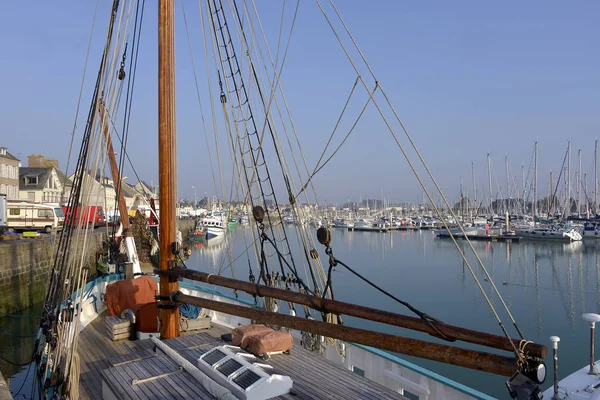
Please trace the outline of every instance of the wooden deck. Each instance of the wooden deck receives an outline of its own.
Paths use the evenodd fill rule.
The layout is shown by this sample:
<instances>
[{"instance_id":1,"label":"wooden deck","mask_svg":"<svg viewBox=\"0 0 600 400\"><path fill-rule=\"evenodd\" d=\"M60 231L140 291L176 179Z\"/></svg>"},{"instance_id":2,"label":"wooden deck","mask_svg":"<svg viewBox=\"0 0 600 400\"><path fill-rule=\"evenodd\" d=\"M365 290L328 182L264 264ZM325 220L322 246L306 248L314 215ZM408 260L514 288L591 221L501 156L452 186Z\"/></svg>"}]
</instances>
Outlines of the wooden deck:
<instances>
[{"instance_id":1,"label":"wooden deck","mask_svg":"<svg viewBox=\"0 0 600 400\"><path fill-rule=\"evenodd\" d=\"M81 360L80 399L102 399L102 378L110 383L112 389L124 399L213 399L187 372L182 370L165 355L155 353L151 341L123 341L113 342L108 339L103 317L99 317L85 329L79 336L79 353ZM278 355L261 362L273 366L272 373L290 376L294 382L292 393L278 398L283 399L407 399L401 395L329 361L295 343L291 355ZM203 332L163 341L196 366L199 356L210 349L226 343L220 339L221 334L231 332L227 328L213 325L211 329ZM133 384L133 380L151 379Z\"/></svg>"}]
</instances>

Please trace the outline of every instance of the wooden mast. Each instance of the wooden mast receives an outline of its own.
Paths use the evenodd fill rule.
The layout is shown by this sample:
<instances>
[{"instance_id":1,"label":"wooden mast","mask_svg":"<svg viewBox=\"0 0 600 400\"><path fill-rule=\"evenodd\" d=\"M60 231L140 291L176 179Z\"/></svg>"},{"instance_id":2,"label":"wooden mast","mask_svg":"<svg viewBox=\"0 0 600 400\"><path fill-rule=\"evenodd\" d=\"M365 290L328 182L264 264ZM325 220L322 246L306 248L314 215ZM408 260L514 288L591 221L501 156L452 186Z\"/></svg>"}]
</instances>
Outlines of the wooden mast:
<instances>
[{"instance_id":1,"label":"wooden mast","mask_svg":"<svg viewBox=\"0 0 600 400\"><path fill-rule=\"evenodd\" d=\"M175 98L175 81L174 0L160 0L158 14L158 90L159 113L158 128L159 177L160 221L159 227L160 237L160 270L166 271L170 269L176 264L176 260L173 247L177 246L175 213L176 209L176 153ZM167 300L169 295L174 291L179 290L177 280L171 280L165 275L160 276L160 295L162 300L160 305L161 333L161 338L165 339L179 336L179 313L177 308Z\"/></svg>"},{"instance_id":2,"label":"wooden mast","mask_svg":"<svg viewBox=\"0 0 600 400\"><path fill-rule=\"evenodd\" d=\"M127 250L128 260L133 264L131 272L126 268L126 278L132 278L141 273L141 269L133 236L130 227L129 218L122 188L122 184L112 143L109 126L104 103L100 100L99 109L99 113L101 118L103 135L105 136L107 150L113 182L117 196L117 202L121 223L123 227L123 239L125 242ZM134 276L128 276L129 272Z\"/></svg>"},{"instance_id":3,"label":"wooden mast","mask_svg":"<svg viewBox=\"0 0 600 400\"><path fill-rule=\"evenodd\" d=\"M121 188L121 181L109 130L109 124L106 118L104 104L101 102L99 110L103 127L103 134L105 138L109 161L115 190L118 195L117 200L121 221L125 235L123 236L130 236L130 227L127 209Z\"/></svg>"}]
</instances>

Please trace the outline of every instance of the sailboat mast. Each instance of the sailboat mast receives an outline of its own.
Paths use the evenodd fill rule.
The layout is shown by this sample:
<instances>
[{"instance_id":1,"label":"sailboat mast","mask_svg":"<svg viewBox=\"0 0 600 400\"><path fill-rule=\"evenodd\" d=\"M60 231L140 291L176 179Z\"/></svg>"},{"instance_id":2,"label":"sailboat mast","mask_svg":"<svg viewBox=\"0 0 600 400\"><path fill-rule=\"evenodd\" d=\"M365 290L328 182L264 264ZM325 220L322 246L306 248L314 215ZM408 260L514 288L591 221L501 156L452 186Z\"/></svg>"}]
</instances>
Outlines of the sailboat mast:
<instances>
[{"instance_id":1,"label":"sailboat mast","mask_svg":"<svg viewBox=\"0 0 600 400\"><path fill-rule=\"evenodd\" d=\"M525 184L525 169L524 165L522 165L521 169L522 191L521 189L522 197L521 199L522 203L522 208L523 214L526 214L526 209L525 200L526 196L525 195L526 191Z\"/></svg>"},{"instance_id":2,"label":"sailboat mast","mask_svg":"<svg viewBox=\"0 0 600 400\"><path fill-rule=\"evenodd\" d=\"M506 207L505 212L509 212L510 195L509 178L509 169L508 158L509 157L505 156L505 160L506 178L506 191L507 189L506 196Z\"/></svg>"},{"instance_id":3,"label":"sailboat mast","mask_svg":"<svg viewBox=\"0 0 600 400\"><path fill-rule=\"evenodd\" d=\"M474 161L472 161L472 175L473 187L474 203L475 209L477 206L477 192L476 185L475 174Z\"/></svg>"},{"instance_id":4,"label":"sailboat mast","mask_svg":"<svg viewBox=\"0 0 600 400\"><path fill-rule=\"evenodd\" d=\"M597 214L598 212L598 198L597 200L598 192L598 175L597 177L598 169L598 140L595 141L594 162L594 213Z\"/></svg>"},{"instance_id":5,"label":"sailboat mast","mask_svg":"<svg viewBox=\"0 0 600 400\"><path fill-rule=\"evenodd\" d=\"M549 193L548 200L549 198L548 211L548 217L551 218L554 216L554 199L553 182L553 178L552 171L550 171L549 176Z\"/></svg>"},{"instance_id":6,"label":"sailboat mast","mask_svg":"<svg viewBox=\"0 0 600 400\"><path fill-rule=\"evenodd\" d=\"M158 90L158 112L159 116L158 127L159 180L160 218L160 270L166 271L172 269L176 264L175 250L177 250L176 225L176 153L175 98L175 49L174 16L174 0L160 0L158 14ZM179 312L175 305L163 300L160 308L161 328L161 337L165 339L179 336ZM160 295L162 299L167 299L171 293L178 289L177 280L171 280L165 275L160 276Z\"/></svg>"},{"instance_id":7,"label":"sailboat mast","mask_svg":"<svg viewBox=\"0 0 600 400\"><path fill-rule=\"evenodd\" d=\"M576 175L576 182L577 204L577 209L578 217L581 217L581 182L582 178L581 176L582 170L582 166L581 149L579 149L578 152L578 171Z\"/></svg>"},{"instance_id":8,"label":"sailboat mast","mask_svg":"<svg viewBox=\"0 0 600 400\"><path fill-rule=\"evenodd\" d=\"M491 162L490 153L487 154L488 168L488 174L489 188L490 208L490 213L492 214L494 213L493 204L492 186L491 169Z\"/></svg>"},{"instance_id":9,"label":"sailboat mast","mask_svg":"<svg viewBox=\"0 0 600 400\"><path fill-rule=\"evenodd\" d=\"M537 189L538 167L538 143L536 140L534 147L535 149L534 154L535 152L534 161L534 171L533 194L533 200L532 209L534 225L535 226L536 209L537 207L536 203L537 201Z\"/></svg>"},{"instance_id":10,"label":"sailboat mast","mask_svg":"<svg viewBox=\"0 0 600 400\"><path fill-rule=\"evenodd\" d=\"M566 194L565 198L566 204L565 202L564 218L566 219L570 215L571 209L570 195L571 189L570 191L571 177L570 171L571 161L571 140L568 140L567 160L566 173L566 190L565 188Z\"/></svg>"}]
</instances>

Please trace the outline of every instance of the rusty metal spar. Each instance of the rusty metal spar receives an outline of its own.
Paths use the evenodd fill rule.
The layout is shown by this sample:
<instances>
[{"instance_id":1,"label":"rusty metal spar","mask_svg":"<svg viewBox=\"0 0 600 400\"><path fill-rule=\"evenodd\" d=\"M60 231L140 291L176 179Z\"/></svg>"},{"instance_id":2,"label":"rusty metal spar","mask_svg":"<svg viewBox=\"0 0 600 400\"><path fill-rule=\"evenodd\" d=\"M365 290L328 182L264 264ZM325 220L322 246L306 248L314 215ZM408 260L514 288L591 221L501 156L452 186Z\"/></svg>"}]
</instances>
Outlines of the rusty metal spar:
<instances>
[{"instance_id":1,"label":"rusty metal spar","mask_svg":"<svg viewBox=\"0 0 600 400\"><path fill-rule=\"evenodd\" d=\"M472 350L465 349L382 333L328 323L315 320L281 314L250 307L237 305L186 295L180 292L175 292L170 297L176 302L195 305L208 309L242 317L268 324L283 326L292 329L309 332L350 342L357 343L382 349L468 368L485 372L508 376L512 375L517 368L517 362L514 358Z\"/></svg>"},{"instance_id":2,"label":"rusty metal spar","mask_svg":"<svg viewBox=\"0 0 600 400\"><path fill-rule=\"evenodd\" d=\"M254 296L266 296L307 306L320 311L351 316L423 332L438 336L434 329L426 322L420 318L403 315L335 300L325 299L319 297L252 283L188 269L178 269L166 271L154 270L157 274L175 277L182 277L193 280L239 290ZM449 338L507 351L513 351L513 347L505 337L436 322L431 323ZM546 346L529 342L527 349L530 356L544 358L547 354ZM512 338L513 342L518 349L520 341Z\"/></svg>"}]
</instances>

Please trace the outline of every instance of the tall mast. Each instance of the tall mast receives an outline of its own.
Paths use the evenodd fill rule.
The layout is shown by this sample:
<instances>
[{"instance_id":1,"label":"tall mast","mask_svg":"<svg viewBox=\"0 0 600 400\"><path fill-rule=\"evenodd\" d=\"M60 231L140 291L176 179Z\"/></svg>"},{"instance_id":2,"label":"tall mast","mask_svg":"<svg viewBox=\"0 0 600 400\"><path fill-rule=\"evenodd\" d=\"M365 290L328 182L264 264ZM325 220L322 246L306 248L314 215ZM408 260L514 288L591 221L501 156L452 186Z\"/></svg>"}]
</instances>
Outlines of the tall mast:
<instances>
[{"instance_id":1,"label":"tall mast","mask_svg":"<svg viewBox=\"0 0 600 400\"><path fill-rule=\"evenodd\" d=\"M570 165L571 167L571 140L568 140L567 160L566 173L566 203L564 215L564 218L566 218L570 215L571 209L570 194L571 190L570 186L571 182Z\"/></svg>"},{"instance_id":2,"label":"tall mast","mask_svg":"<svg viewBox=\"0 0 600 400\"><path fill-rule=\"evenodd\" d=\"M597 177L598 169L598 140L595 141L594 162L594 213L597 214L598 212L598 198L597 200L598 192L598 175Z\"/></svg>"},{"instance_id":3,"label":"tall mast","mask_svg":"<svg viewBox=\"0 0 600 400\"><path fill-rule=\"evenodd\" d=\"M522 203L522 210L525 215L526 213L526 209L525 200L526 196L525 179L525 169L524 165L522 165L521 170L522 185L522 189L521 194L522 192L522 199L521 197Z\"/></svg>"},{"instance_id":4,"label":"tall mast","mask_svg":"<svg viewBox=\"0 0 600 400\"><path fill-rule=\"evenodd\" d=\"M586 218L590 219L590 214L589 199L587 195L588 191L587 178L587 174L584 174L584 193L586 194L585 209Z\"/></svg>"},{"instance_id":5,"label":"tall mast","mask_svg":"<svg viewBox=\"0 0 600 400\"><path fill-rule=\"evenodd\" d=\"M550 171L549 176L549 192L548 201L549 199L548 208L548 217L551 218L554 216L554 204L553 183L553 178L552 171Z\"/></svg>"},{"instance_id":6,"label":"tall mast","mask_svg":"<svg viewBox=\"0 0 600 400\"><path fill-rule=\"evenodd\" d=\"M535 156L534 157L534 171L533 194L533 198L532 209L534 224L535 226L536 207L537 209L536 201L537 203L537 189L538 167L538 143L536 140L534 147L535 151L534 152Z\"/></svg>"},{"instance_id":7,"label":"tall mast","mask_svg":"<svg viewBox=\"0 0 600 400\"><path fill-rule=\"evenodd\" d=\"M158 14L158 89L158 106L159 110L158 133L160 221L160 270L165 271L177 266L174 251L177 246L176 228L176 160L175 91L175 63L174 0L160 0ZM161 327L161 337L165 339L179 336L179 313L177 308L168 301L163 301L160 311ZM162 298L169 298L170 294L178 289L177 280L170 281L166 275L160 275L160 294Z\"/></svg>"},{"instance_id":8,"label":"tall mast","mask_svg":"<svg viewBox=\"0 0 600 400\"><path fill-rule=\"evenodd\" d=\"M490 208L490 213L492 214L494 213L493 206L492 184L491 171L491 162L490 153L487 154L488 168L488 174L489 188Z\"/></svg>"},{"instance_id":9,"label":"tall mast","mask_svg":"<svg viewBox=\"0 0 600 400\"><path fill-rule=\"evenodd\" d=\"M576 182L577 204L577 209L578 217L581 217L581 178L582 166L581 149L579 149L578 152L578 170L576 176Z\"/></svg>"},{"instance_id":10,"label":"tall mast","mask_svg":"<svg viewBox=\"0 0 600 400\"><path fill-rule=\"evenodd\" d=\"M477 194L476 183L475 174L474 161L472 161L472 175L473 187L474 203L474 207L477 208Z\"/></svg>"},{"instance_id":11,"label":"tall mast","mask_svg":"<svg viewBox=\"0 0 600 400\"><path fill-rule=\"evenodd\" d=\"M506 178L506 212L509 212L510 192L509 187L509 171L508 158L509 157L505 156L505 160Z\"/></svg>"}]
</instances>

